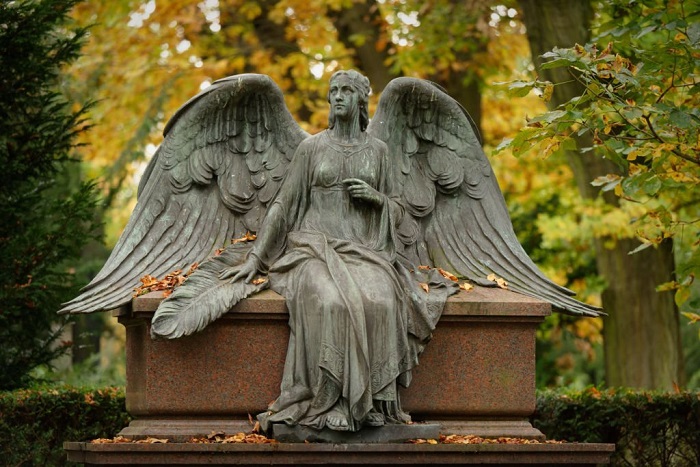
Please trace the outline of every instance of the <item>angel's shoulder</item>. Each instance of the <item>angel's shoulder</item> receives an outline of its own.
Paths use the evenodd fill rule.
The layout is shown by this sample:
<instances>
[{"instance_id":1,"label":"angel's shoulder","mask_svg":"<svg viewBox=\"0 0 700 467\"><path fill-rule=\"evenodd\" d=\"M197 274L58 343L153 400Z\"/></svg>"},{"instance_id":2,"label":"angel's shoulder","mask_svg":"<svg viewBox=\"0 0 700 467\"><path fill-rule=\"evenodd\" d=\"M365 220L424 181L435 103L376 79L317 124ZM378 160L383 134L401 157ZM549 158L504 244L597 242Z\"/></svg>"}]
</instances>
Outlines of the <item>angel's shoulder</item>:
<instances>
[{"instance_id":1,"label":"angel's shoulder","mask_svg":"<svg viewBox=\"0 0 700 467\"><path fill-rule=\"evenodd\" d=\"M298 146L298 150L307 151L318 146L324 139L324 135L326 130L317 133L309 136L302 140Z\"/></svg>"},{"instance_id":2,"label":"angel's shoulder","mask_svg":"<svg viewBox=\"0 0 700 467\"><path fill-rule=\"evenodd\" d=\"M388 145L382 140L370 134L368 134L368 141L372 148L385 155L388 151Z\"/></svg>"}]
</instances>

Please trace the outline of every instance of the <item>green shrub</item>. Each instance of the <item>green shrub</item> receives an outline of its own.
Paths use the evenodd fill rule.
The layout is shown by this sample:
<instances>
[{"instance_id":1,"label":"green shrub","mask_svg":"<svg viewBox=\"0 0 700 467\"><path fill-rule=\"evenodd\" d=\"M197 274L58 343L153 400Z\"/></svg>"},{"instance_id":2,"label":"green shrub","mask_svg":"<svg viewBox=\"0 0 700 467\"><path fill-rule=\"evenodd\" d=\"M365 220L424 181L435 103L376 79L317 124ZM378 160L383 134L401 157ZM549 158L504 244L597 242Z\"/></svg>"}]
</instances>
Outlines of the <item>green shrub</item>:
<instances>
[{"instance_id":1,"label":"green shrub","mask_svg":"<svg viewBox=\"0 0 700 467\"><path fill-rule=\"evenodd\" d=\"M130 419L125 409L125 395L123 389L111 388L85 390L66 387L22 390L0 393L0 464L12 466L58 466L66 464L66 455L63 449L63 441L82 441L105 437L112 438L129 423Z\"/></svg>"},{"instance_id":2,"label":"green shrub","mask_svg":"<svg viewBox=\"0 0 700 467\"><path fill-rule=\"evenodd\" d=\"M612 459L612 465L657 466L700 466L700 392L687 392L675 394L624 390L608 390L603 392L591 388L581 392L566 392L544 391L538 393L536 412L532 418L533 425L551 439L598 443L614 443L617 447Z\"/></svg>"},{"instance_id":3,"label":"green shrub","mask_svg":"<svg viewBox=\"0 0 700 467\"><path fill-rule=\"evenodd\" d=\"M657 466L700 466L700 393L689 392L677 394L607 390L602 392L592 388L582 392L543 391L538 393L536 413L532 417L533 424L549 438L574 442L615 443L616 451L612 458L612 465ZM125 409L125 395L123 389L111 388L86 390L67 387L49 388L0 392L0 453L3 465L40 465L57 466L66 464L66 456L62 447L64 441L84 441L100 438L112 438L131 421Z\"/></svg>"},{"instance_id":4,"label":"green shrub","mask_svg":"<svg viewBox=\"0 0 700 467\"><path fill-rule=\"evenodd\" d=\"M71 270L95 228L96 191L91 184L78 183L80 167L75 160L76 137L86 129L85 108L68 101L60 91L65 82L61 69L78 58L81 43L87 32L70 21L69 12L78 0L34 0L30 1L0 1L0 171L0 254L3 264L0 270L0 390L11 390L30 385L32 368L51 362L65 351L70 343L61 341L61 327L66 320L55 315L62 303L75 296L79 287Z\"/></svg>"}]
</instances>

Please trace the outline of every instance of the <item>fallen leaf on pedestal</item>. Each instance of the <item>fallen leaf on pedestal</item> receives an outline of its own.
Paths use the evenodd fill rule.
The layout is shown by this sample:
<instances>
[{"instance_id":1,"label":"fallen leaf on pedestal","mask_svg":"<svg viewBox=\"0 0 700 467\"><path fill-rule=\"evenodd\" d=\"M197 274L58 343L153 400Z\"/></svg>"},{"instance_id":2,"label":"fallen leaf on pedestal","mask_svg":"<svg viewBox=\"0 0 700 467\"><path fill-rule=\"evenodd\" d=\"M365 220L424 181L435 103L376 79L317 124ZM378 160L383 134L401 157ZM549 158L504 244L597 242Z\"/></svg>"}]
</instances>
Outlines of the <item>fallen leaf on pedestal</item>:
<instances>
[{"instance_id":1,"label":"fallen leaf on pedestal","mask_svg":"<svg viewBox=\"0 0 700 467\"><path fill-rule=\"evenodd\" d=\"M196 262L189 267L187 273L183 274L181 269L174 270L168 274L162 279L158 279L150 275L143 276L140 280L142 285L135 289L134 297L137 297L146 293L157 291L164 291L162 296L168 297L173 290L184 283L191 273L192 274L198 267L198 263Z\"/></svg>"},{"instance_id":2,"label":"fallen leaf on pedestal","mask_svg":"<svg viewBox=\"0 0 700 467\"><path fill-rule=\"evenodd\" d=\"M474 286L471 284L465 282L460 284L459 283L459 288L466 291L470 291L474 289Z\"/></svg>"},{"instance_id":3,"label":"fallen leaf on pedestal","mask_svg":"<svg viewBox=\"0 0 700 467\"><path fill-rule=\"evenodd\" d=\"M136 440L135 443L140 444L165 444L169 442L169 440L167 439L162 439L149 437L145 439Z\"/></svg>"},{"instance_id":4,"label":"fallen leaf on pedestal","mask_svg":"<svg viewBox=\"0 0 700 467\"><path fill-rule=\"evenodd\" d=\"M499 287L503 289L507 289L508 284L507 283L504 279L499 277L492 273L487 276L487 280L495 282Z\"/></svg>"}]
</instances>

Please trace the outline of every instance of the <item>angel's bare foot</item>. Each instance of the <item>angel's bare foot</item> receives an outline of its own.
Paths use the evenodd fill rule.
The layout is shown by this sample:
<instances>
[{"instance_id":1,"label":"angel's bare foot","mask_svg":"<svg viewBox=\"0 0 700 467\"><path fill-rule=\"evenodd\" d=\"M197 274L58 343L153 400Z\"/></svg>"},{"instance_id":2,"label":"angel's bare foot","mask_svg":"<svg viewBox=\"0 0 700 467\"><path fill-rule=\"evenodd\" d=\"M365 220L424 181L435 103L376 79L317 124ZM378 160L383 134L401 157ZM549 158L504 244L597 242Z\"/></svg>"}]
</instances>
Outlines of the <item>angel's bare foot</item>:
<instances>
[{"instance_id":1,"label":"angel's bare foot","mask_svg":"<svg viewBox=\"0 0 700 467\"><path fill-rule=\"evenodd\" d=\"M350 429L347 418L341 411L336 408L334 408L326 415L325 426L331 430L340 431L347 431Z\"/></svg>"},{"instance_id":2,"label":"angel's bare foot","mask_svg":"<svg viewBox=\"0 0 700 467\"><path fill-rule=\"evenodd\" d=\"M386 422L385 417L382 413L378 412L375 410L371 410L367 415L363 423L367 426L377 427L380 426L384 426Z\"/></svg>"}]
</instances>

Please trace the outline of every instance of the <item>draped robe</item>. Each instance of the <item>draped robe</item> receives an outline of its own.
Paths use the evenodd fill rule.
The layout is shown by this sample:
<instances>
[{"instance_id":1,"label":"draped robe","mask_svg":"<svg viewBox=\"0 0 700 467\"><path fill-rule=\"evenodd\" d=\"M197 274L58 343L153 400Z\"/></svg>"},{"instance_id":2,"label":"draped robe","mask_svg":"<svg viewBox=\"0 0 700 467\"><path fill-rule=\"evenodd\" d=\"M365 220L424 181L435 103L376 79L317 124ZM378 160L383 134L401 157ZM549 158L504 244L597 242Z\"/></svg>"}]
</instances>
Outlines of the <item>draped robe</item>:
<instances>
[{"instance_id":1,"label":"draped robe","mask_svg":"<svg viewBox=\"0 0 700 467\"><path fill-rule=\"evenodd\" d=\"M395 228L403 213L388 161L386 144L362 132L363 142L345 145L335 141L327 130L302 142L293 158L280 192L269 209L252 252L268 268L271 288L285 297L290 315L290 336L280 396L259 418L264 430L275 421L323 429L329 411L340 413L347 418L350 430L356 431L373 408L385 414L388 421L407 421L408 417L401 411L397 384L408 386L413 368L438 319L446 297L457 289L440 277L431 277L437 291L429 298L419 286L415 273L397 261ZM384 199L380 206L351 198L342 181L348 178L360 178L378 191Z\"/></svg>"}]
</instances>

